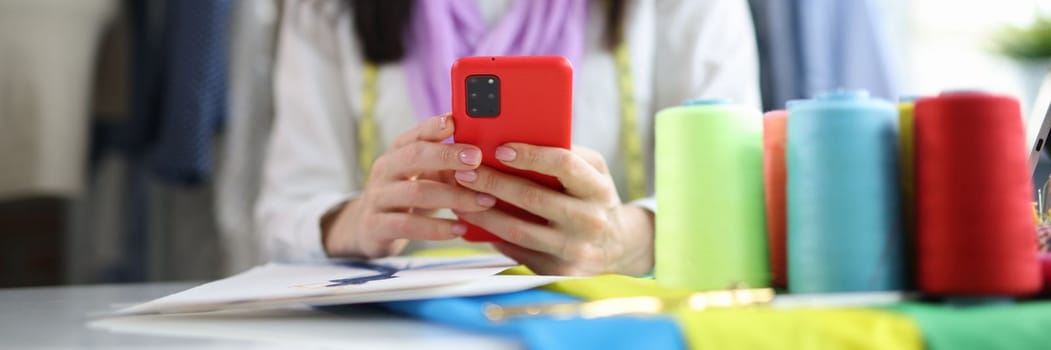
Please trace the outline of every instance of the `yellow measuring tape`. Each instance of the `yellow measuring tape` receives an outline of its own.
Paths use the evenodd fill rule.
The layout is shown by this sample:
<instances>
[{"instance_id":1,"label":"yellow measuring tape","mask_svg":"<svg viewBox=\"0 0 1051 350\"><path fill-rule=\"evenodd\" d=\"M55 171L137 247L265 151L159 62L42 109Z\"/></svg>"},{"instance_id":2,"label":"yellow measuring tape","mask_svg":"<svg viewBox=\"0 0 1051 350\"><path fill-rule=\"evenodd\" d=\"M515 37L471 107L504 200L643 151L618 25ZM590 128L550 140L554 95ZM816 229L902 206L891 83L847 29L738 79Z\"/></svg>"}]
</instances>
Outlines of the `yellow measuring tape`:
<instances>
[{"instance_id":1,"label":"yellow measuring tape","mask_svg":"<svg viewBox=\"0 0 1051 350\"><path fill-rule=\"evenodd\" d=\"M375 106L377 98L377 78L378 68L374 63L366 62L363 73L364 88L362 94L362 109L360 117L357 124L358 156L359 169L361 169L361 188L365 185L371 172L371 168L377 153L377 148L378 128L375 119Z\"/></svg>"},{"instance_id":2,"label":"yellow measuring tape","mask_svg":"<svg viewBox=\"0 0 1051 350\"><path fill-rule=\"evenodd\" d=\"M637 123L637 112L629 52L626 46L623 42L615 48L615 56L621 105L621 117L620 144L626 173L628 201L647 196L641 138ZM363 73L362 112L357 124L358 148L358 163L362 173L360 185L364 186L371 171L371 167L377 154L378 130L374 115L377 96L377 65L366 62Z\"/></svg>"},{"instance_id":3,"label":"yellow measuring tape","mask_svg":"<svg viewBox=\"0 0 1051 350\"><path fill-rule=\"evenodd\" d=\"M621 100L620 143L626 173L628 201L641 198L647 195L645 175L645 167L643 161L641 138L637 123L637 111L635 99L634 85L629 53L624 39L615 49L615 57L617 68L618 83Z\"/></svg>"}]
</instances>

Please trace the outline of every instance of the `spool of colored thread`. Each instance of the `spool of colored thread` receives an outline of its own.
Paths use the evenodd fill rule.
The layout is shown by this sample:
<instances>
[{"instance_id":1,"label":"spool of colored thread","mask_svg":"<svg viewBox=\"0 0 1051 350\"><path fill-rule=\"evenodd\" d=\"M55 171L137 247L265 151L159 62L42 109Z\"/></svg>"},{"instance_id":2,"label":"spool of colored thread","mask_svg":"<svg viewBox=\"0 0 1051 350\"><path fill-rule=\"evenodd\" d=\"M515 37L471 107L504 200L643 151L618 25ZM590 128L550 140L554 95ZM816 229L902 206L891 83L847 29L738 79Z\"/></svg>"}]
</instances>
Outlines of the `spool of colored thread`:
<instances>
[{"instance_id":1,"label":"spool of colored thread","mask_svg":"<svg viewBox=\"0 0 1051 350\"><path fill-rule=\"evenodd\" d=\"M914 174L915 170L914 155L914 110L915 98L903 98L898 102L899 140L899 164L901 180L903 210L904 214L904 231L908 234L914 232L915 216L915 195Z\"/></svg>"},{"instance_id":2,"label":"spool of colored thread","mask_svg":"<svg viewBox=\"0 0 1051 350\"><path fill-rule=\"evenodd\" d=\"M1051 292L1051 253L1045 252L1040 255L1041 267L1043 282L1043 287L1045 291Z\"/></svg>"},{"instance_id":3,"label":"spool of colored thread","mask_svg":"<svg viewBox=\"0 0 1051 350\"><path fill-rule=\"evenodd\" d=\"M788 106L790 118L787 133L788 266L789 290L794 293L899 290L903 285L899 198L899 173L897 169L897 114L892 103L871 98L863 91L836 91L818 95L815 99L793 103Z\"/></svg>"},{"instance_id":4,"label":"spool of colored thread","mask_svg":"<svg viewBox=\"0 0 1051 350\"><path fill-rule=\"evenodd\" d=\"M782 287L787 286L786 230L785 189L786 174L785 159L786 128L788 116L788 112L784 110L765 112L763 120L763 164L767 229L767 236L769 252L769 260L773 286Z\"/></svg>"},{"instance_id":5,"label":"spool of colored thread","mask_svg":"<svg viewBox=\"0 0 1051 350\"><path fill-rule=\"evenodd\" d=\"M914 154L914 111L915 97L906 97L899 100L898 107L899 143L899 164L901 188L901 198L904 239L903 243L905 284L912 288L914 287L915 273L915 184L914 175L915 171Z\"/></svg>"},{"instance_id":6,"label":"spool of colored thread","mask_svg":"<svg viewBox=\"0 0 1051 350\"><path fill-rule=\"evenodd\" d=\"M923 292L934 295L957 296L1014 296L1031 294L1039 290L1041 282L1030 199L1031 183L1025 151L1025 133L1019 105L1016 99L1008 96L974 92L954 92L917 100L915 108L915 137L917 212L917 249L919 286Z\"/></svg>"},{"instance_id":7,"label":"spool of colored thread","mask_svg":"<svg viewBox=\"0 0 1051 350\"><path fill-rule=\"evenodd\" d=\"M769 285L763 193L762 152L762 116L757 109L715 100L690 101L686 105L664 109L657 113L655 131L655 186L660 214L656 218L655 257L655 278L660 285L697 290L722 289L735 286L764 287Z\"/></svg>"}]
</instances>

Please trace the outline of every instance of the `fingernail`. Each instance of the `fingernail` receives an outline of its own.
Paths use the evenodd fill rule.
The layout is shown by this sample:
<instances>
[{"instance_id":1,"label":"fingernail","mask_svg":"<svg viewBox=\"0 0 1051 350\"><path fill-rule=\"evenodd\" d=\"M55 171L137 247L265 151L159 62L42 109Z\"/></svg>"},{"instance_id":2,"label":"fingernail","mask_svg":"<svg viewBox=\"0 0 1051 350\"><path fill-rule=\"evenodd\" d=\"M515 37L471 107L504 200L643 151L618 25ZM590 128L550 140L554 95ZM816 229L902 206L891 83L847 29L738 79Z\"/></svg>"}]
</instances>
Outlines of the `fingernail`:
<instances>
[{"instance_id":1,"label":"fingernail","mask_svg":"<svg viewBox=\"0 0 1051 350\"><path fill-rule=\"evenodd\" d=\"M468 148L463 150L459 153L459 158L463 164L474 166L480 164L482 156L481 151L477 149L472 148Z\"/></svg>"},{"instance_id":2,"label":"fingernail","mask_svg":"<svg viewBox=\"0 0 1051 350\"><path fill-rule=\"evenodd\" d=\"M455 235L460 236L464 235L467 231L467 229L466 225L458 223L452 225L452 233Z\"/></svg>"},{"instance_id":3,"label":"fingernail","mask_svg":"<svg viewBox=\"0 0 1051 350\"><path fill-rule=\"evenodd\" d=\"M474 182L477 178L477 172L473 170L464 170L462 171L456 171L455 178L461 181L468 182Z\"/></svg>"},{"instance_id":4,"label":"fingernail","mask_svg":"<svg viewBox=\"0 0 1051 350\"><path fill-rule=\"evenodd\" d=\"M502 161L512 161L517 157L517 153L514 149L503 146L499 146L495 151L495 157Z\"/></svg>"},{"instance_id":5,"label":"fingernail","mask_svg":"<svg viewBox=\"0 0 1051 350\"><path fill-rule=\"evenodd\" d=\"M492 207L496 202L496 198L490 195L482 193L477 193L476 199L478 204L484 207Z\"/></svg>"},{"instance_id":6,"label":"fingernail","mask_svg":"<svg viewBox=\"0 0 1051 350\"><path fill-rule=\"evenodd\" d=\"M439 130L444 130L447 126L448 118L451 116L448 114L443 114L443 115L439 117Z\"/></svg>"}]
</instances>

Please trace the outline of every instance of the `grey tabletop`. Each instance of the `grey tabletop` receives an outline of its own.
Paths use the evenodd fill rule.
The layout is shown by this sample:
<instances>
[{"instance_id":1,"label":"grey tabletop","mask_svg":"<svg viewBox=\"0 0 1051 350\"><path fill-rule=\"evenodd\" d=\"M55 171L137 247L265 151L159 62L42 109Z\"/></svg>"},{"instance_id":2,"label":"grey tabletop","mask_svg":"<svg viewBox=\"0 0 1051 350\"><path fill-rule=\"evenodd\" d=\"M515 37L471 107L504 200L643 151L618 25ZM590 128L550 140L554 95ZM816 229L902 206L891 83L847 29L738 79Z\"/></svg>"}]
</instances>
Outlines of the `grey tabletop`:
<instances>
[{"instance_id":1,"label":"grey tabletop","mask_svg":"<svg viewBox=\"0 0 1051 350\"><path fill-rule=\"evenodd\" d=\"M376 308L358 307L336 313L321 311L305 307L262 311L249 311L188 315L146 316L115 318L95 318L99 314L117 307L149 300L192 287L194 283L136 284L35 288L0 289L0 348L174 348L323 348L342 347L365 348L427 348L431 349L518 348L519 344L511 339L467 332L403 317Z\"/></svg>"}]
</instances>

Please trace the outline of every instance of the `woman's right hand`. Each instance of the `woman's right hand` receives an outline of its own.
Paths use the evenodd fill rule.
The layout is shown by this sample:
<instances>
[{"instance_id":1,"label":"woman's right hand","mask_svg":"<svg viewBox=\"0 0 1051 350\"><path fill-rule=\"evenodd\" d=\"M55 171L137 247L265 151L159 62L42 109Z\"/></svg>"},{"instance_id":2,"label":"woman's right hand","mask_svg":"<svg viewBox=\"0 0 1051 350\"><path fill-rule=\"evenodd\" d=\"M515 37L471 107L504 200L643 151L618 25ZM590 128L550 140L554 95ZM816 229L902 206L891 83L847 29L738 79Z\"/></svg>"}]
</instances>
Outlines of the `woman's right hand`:
<instances>
[{"instance_id":1,"label":"woman's right hand","mask_svg":"<svg viewBox=\"0 0 1051 350\"><path fill-rule=\"evenodd\" d=\"M326 215L322 221L322 241L328 256L348 256L372 258L398 254L409 240L446 240L460 237L467 231L466 226L454 220L430 217L433 210L447 208L462 212L474 212L486 210L496 203L495 197L458 186L454 179L455 171L476 169L481 162L482 153L476 146L462 144L445 144L441 142L453 135L454 125L449 113L427 120L399 136L382 156L376 158L367 182L359 197Z\"/></svg>"}]
</instances>

